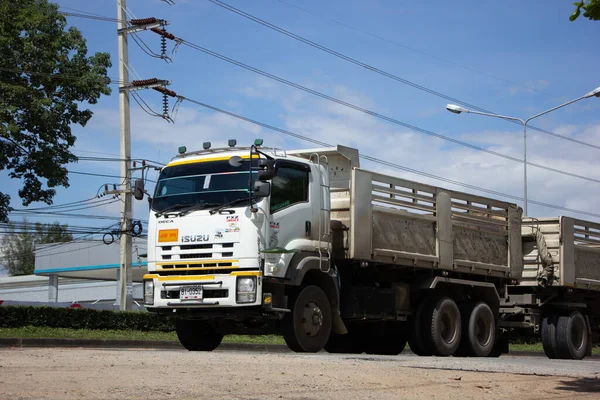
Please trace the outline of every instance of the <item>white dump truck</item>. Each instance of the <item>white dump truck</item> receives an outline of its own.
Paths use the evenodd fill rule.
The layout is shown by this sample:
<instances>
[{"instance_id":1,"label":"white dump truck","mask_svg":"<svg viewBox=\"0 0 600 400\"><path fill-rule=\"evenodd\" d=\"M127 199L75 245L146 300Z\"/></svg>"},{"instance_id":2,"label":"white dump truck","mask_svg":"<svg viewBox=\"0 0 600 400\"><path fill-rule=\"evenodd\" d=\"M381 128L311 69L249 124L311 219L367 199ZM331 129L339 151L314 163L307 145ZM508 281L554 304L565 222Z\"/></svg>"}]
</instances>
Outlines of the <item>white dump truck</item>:
<instances>
[{"instance_id":1,"label":"white dump truck","mask_svg":"<svg viewBox=\"0 0 600 400\"><path fill-rule=\"evenodd\" d=\"M538 286L529 294L539 301L534 308L524 307L508 289L519 286L523 271L523 240L530 254L529 239L521 238L532 222L522 222L522 210L514 204L445 189L361 169L357 149L343 147L287 151L265 148L259 139L252 146L241 148L229 140L229 147L215 148L205 142L203 150L189 152L184 148L161 170L151 202L148 241L148 274L143 277L146 309L174 319L180 343L187 349L209 351L218 347L225 333L258 334L281 333L290 349L301 353L318 351L383 354L399 354L408 342L413 352L420 355L491 356L507 350L507 339L518 327L537 332L535 325L556 326L551 335L558 344L564 317L539 319L551 315L547 298L538 296ZM582 323L576 315L567 314L577 324ZM588 332L593 321L583 318ZM558 299L552 306L561 309Z\"/></svg>"}]
</instances>

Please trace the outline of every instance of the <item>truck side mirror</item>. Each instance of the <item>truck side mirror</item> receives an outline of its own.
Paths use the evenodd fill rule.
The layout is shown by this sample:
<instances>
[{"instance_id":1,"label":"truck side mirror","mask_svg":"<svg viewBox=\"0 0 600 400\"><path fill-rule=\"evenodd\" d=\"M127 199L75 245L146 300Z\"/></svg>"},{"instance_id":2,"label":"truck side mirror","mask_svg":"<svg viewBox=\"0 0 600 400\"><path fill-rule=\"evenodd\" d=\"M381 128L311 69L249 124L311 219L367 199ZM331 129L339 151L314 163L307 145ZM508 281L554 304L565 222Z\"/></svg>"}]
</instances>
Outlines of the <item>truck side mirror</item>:
<instances>
[{"instance_id":1,"label":"truck side mirror","mask_svg":"<svg viewBox=\"0 0 600 400\"><path fill-rule=\"evenodd\" d=\"M271 184L268 182L256 181L254 185L254 197L257 198L261 198L268 197L271 193Z\"/></svg>"},{"instance_id":2,"label":"truck side mirror","mask_svg":"<svg viewBox=\"0 0 600 400\"><path fill-rule=\"evenodd\" d=\"M136 179L134 185L134 189L133 193L136 200L142 200L144 197L145 192L144 187L144 183L142 179Z\"/></svg>"},{"instance_id":3,"label":"truck side mirror","mask_svg":"<svg viewBox=\"0 0 600 400\"><path fill-rule=\"evenodd\" d=\"M265 181L269 180L273 178L275 174L275 160L264 159L260 159L258 167L258 177L259 181Z\"/></svg>"}]
</instances>

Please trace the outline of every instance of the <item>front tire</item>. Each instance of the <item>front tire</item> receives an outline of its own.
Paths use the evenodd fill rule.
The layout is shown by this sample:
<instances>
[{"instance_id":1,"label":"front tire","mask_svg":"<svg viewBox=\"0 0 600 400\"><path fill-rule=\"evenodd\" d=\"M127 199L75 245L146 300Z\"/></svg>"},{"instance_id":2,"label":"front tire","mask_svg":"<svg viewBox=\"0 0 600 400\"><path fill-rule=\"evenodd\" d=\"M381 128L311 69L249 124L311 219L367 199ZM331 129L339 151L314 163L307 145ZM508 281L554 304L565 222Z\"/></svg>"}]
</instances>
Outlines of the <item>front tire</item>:
<instances>
[{"instance_id":1,"label":"front tire","mask_svg":"<svg viewBox=\"0 0 600 400\"><path fill-rule=\"evenodd\" d=\"M197 320L176 319L176 332L179 340L183 347L189 351L211 351L217 348L220 344L224 335L216 330L215 328L205 321Z\"/></svg>"},{"instance_id":2,"label":"front tire","mask_svg":"<svg viewBox=\"0 0 600 400\"><path fill-rule=\"evenodd\" d=\"M282 331L285 342L292 351L297 352L317 352L323 349L327 343L330 337L332 322L331 306L327 296L321 288L312 285L302 288L301 290L293 301L291 312L287 313L282 320Z\"/></svg>"}]
</instances>

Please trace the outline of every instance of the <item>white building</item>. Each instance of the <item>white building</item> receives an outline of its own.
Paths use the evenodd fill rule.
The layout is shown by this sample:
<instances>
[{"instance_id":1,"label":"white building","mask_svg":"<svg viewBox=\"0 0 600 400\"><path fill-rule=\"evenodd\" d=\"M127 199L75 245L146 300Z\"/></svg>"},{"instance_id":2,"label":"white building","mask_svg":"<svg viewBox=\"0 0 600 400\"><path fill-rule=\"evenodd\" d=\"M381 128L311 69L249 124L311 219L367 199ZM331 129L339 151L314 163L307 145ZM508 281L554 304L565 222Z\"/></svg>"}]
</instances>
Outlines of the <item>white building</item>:
<instances>
[{"instance_id":1,"label":"white building","mask_svg":"<svg viewBox=\"0 0 600 400\"><path fill-rule=\"evenodd\" d=\"M84 306L91 306L111 308L119 304L119 284L120 249L118 240L108 246L100 241L85 241L40 245L36 250L35 270L33 275L0 278L0 300L2 304L49 303L60 305L80 304ZM142 277L147 271L146 261L142 258L146 253L146 240L136 240L133 252L133 289L135 308L142 308Z\"/></svg>"}]
</instances>

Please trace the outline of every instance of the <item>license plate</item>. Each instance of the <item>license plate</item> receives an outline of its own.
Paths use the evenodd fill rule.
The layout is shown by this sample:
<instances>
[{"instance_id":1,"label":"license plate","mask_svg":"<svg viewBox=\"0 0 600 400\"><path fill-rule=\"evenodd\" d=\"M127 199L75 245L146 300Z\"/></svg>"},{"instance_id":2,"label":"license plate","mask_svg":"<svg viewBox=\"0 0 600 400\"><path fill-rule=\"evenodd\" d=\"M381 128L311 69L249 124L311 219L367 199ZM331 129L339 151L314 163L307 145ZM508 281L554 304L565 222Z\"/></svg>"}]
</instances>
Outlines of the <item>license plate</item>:
<instances>
[{"instance_id":1,"label":"license plate","mask_svg":"<svg viewBox=\"0 0 600 400\"><path fill-rule=\"evenodd\" d=\"M193 299L195 300L202 299L203 293L203 287L201 286L181 286L180 289L180 297L179 295L180 300Z\"/></svg>"}]
</instances>

